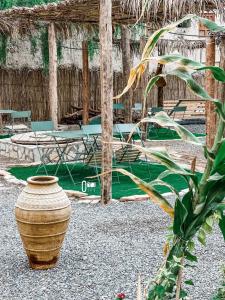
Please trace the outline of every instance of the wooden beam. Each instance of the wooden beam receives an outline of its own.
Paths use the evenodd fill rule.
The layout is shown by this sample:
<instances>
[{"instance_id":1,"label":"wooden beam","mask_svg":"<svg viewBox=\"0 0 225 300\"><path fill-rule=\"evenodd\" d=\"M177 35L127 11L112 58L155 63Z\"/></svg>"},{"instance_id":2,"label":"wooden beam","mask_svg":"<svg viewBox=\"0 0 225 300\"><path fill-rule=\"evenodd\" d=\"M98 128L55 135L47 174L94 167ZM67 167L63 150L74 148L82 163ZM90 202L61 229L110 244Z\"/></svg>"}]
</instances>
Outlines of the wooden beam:
<instances>
[{"instance_id":1,"label":"wooden beam","mask_svg":"<svg viewBox=\"0 0 225 300\"><path fill-rule=\"evenodd\" d=\"M83 124L87 124L89 123L89 119L90 93L89 74L89 69L88 50L88 43L87 41L83 41L82 44L82 51L83 69L83 88L82 93L83 99Z\"/></svg>"},{"instance_id":2,"label":"wooden beam","mask_svg":"<svg viewBox=\"0 0 225 300\"><path fill-rule=\"evenodd\" d=\"M111 172L112 168L112 157L113 151L111 142L113 138L113 79L112 56L112 0L100 0L100 43L101 47L100 52L100 67L101 89L101 105L102 127L102 172L110 172L105 175L101 177L102 188L101 193L101 203L106 204L110 202L112 198L112 176Z\"/></svg>"},{"instance_id":3,"label":"wooden beam","mask_svg":"<svg viewBox=\"0 0 225 300\"><path fill-rule=\"evenodd\" d=\"M123 75L124 87L125 85L126 87L129 76L131 67L131 58L130 39L130 32L128 28L128 27L123 25L121 29L121 41L122 55ZM130 123L132 123L132 115L133 97L133 93L132 89L128 89L130 90L125 94L124 98L125 110L125 122Z\"/></svg>"},{"instance_id":4,"label":"wooden beam","mask_svg":"<svg viewBox=\"0 0 225 300\"><path fill-rule=\"evenodd\" d=\"M211 101L207 101L206 104L206 135L207 133L206 139L206 143L208 147L212 147L214 141L216 130L217 119L215 111L215 107L213 103ZM215 64L215 37L211 36L207 39L206 50L206 65L209 66L214 66ZM211 73L211 71L207 71L206 74L206 89L209 95L213 98L215 97L215 81Z\"/></svg>"},{"instance_id":5,"label":"wooden beam","mask_svg":"<svg viewBox=\"0 0 225 300\"><path fill-rule=\"evenodd\" d=\"M58 103L57 82L57 53L56 36L54 23L53 22L49 24L48 31L49 52L49 98L50 112L51 120L52 120L54 124L54 128L57 129L58 127Z\"/></svg>"}]
</instances>

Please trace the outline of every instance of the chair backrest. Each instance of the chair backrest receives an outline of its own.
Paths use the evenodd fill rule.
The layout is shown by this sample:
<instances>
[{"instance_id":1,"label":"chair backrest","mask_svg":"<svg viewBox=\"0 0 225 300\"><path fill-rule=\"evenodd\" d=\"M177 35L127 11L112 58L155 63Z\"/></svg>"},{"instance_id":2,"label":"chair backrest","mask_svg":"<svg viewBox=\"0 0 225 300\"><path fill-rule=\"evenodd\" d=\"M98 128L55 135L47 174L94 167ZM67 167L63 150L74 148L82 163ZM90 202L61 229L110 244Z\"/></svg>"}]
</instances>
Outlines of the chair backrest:
<instances>
[{"instance_id":1,"label":"chair backrest","mask_svg":"<svg viewBox=\"0 0 225 300\"><path fill-rule=\"evenodd\" d=\"M89 122L89 125L97 125L101 124L101 116L95 116L97 117L93 117Z\"/></svg>"},{"instance_id":2,"label":"chair backrest","mask_svg":"<svg viewBox=\"0 0 225 300\"><path fill-rule=\"evenodd\" d=\"M85 163L91 166L101 166L102 162L102 151L99 150L94 152L93 151L88 154L85 160Z\"/></svg>"},{"instance_id":3,"label":"chair backrest","mask_svg":"<svg viewBox=\"0 0 225 300\"><path fill-rule=\"evenodd\" d=\"M31 129L33 132L44 131L53 131L54 129L54 125L52 121L34 121L36 122L31 122Z\"/></svg>"},{"instance_id":4,"label":"chair backrest","mask_svg":"<svg viewBox=\"0 0 225 300\"><path fill-rule=\"evenodd\" d=\"M151 113L154 114L155 114L164 110L163 107L152 107L151 109Z\"/></svg>"},{"instance_id":5,"label":"chair backrest","mask_svg":"<svg viewBox=\"0 0 225 300\"><path fill-rule=\"evenodd\" d=\"M113 105L113 109L116 110L124 110L125 108L123 103L116 103L114 104Z\"/></svg>"},{"instance_id":6,"label":"chair backrest","mask_svg":"<svg viewBox=\"0 0 225 300\"><path fill-rule=\"evenodd\" d=\"M185 112L187 110L187 106L177 106L173 108L172 111L175 112Z\"/></svg>"},{"instance_id":7,"label":"chair backrest","mask_svg":"<svg viewBox=\"0 0 225 300\"><path fill-rule=\"evenodd\" d=\"M141 154L141 152L137 149L134 148L129 145L126 146L126 147L118 149L115 153L115 159L117 163L128 162L134 162L138 160Z\"/></svg>"},{"instance_id":8,"label":"chair backrest","mask_svg":"<svg viewBox=\"0 0 225 300\"><path fill-rule=\"evenodd\" d=\"M92 125L84 125L82 126L82 130L83 130L85 134L89 136L90 135L101 135L102 133L102 128L100 124L96 124Z\"/></svg>"},{"instance_id":9,"label":"chair backrest","mask_svg":"<svg viewBox=\"0 0 225 300\"><path fill-rule=\"evenodd\" d=\"M140 133L140 131L139 127L135 127L136 125L132 123L126 123L122 124L115 124L114 127L114 131L115 133L128 134L132 131L135 133Z\"/></svg>"},{"instance_id":10,"label":"chair backrest","mask_svg":"<svg viewBox=\"0 0 225 300\"><path fill-rule=\"evenodd\" d=\"M31 118L31 111L13 111L11 115L12 119L26 119L30 120Z\"/></svg>"},{"instance_id":11,"label":"chair backrest","mask_svg":"<svg viewBox=\"0 0 225 300\"><path fill-rule=\"evenodd\" d=\"M137 110L142 110L142 103L135 103L134 105L134 109Z\"/></svg>"}]
</instances>

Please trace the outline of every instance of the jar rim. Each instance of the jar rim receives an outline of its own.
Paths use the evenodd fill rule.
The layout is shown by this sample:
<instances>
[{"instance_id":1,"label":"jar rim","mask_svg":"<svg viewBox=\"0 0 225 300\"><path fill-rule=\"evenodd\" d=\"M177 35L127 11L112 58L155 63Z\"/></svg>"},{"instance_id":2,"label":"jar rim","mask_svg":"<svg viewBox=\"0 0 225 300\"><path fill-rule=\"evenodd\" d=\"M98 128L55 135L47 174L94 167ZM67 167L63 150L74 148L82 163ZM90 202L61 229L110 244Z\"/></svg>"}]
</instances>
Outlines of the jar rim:
<instances>
[{"instance_id":1,"label":"jar rim","mask_svg":"<svg viewBox=\"0 0 225 300\"><path fill-rule=\"evenodd\" d=\"M48 185L56 183L59 181L58 177L54 176L32 176L27 179L27 181L29 184L38 185Z\"/></svg>"}]
</instances>

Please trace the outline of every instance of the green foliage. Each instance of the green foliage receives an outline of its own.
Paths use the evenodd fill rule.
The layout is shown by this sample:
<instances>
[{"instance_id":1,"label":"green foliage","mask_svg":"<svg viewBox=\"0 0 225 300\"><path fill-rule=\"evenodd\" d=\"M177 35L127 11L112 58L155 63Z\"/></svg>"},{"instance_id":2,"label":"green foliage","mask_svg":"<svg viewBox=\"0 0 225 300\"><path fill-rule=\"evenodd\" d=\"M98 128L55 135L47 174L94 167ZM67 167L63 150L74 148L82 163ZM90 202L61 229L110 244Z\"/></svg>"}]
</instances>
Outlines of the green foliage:
<instances>
[{"instance_id":1,"label":"green foliage","mask_svg":"<svg viewBox=\"0 0 225 300\"><path fill-rule=\"evenodd\" d=\"M46 27L41 30L40 38L41 50L42 56L43 70L44 74L46 74L48 73L49 65L49 52L48 35L48 28ZM57 39L57 57L59 62L61 60L63 55L62 50L62 43L61 39Z\"/></svg>"},{"instance_id":2,"label":"green foliage","mask_svg":"<svg viewBox=\"0 0 225 300\"><path fill-rule=\"evenodd\" d=\"M221 286L218 290L217 294L214 296L212 300L225 300L225 269L224 267L223 274L223 280Z\"/></svg>"},{"instance_id":3,"label":"green foliage","mask_svg":"<svg viewBox=\"0 0 225 300\"><path fill-rule=\"evenodd\" d=\"M42 58L43 68L44 73L47 74L49 65L49 54L48 37L48 30L49 29L45 28L41 31L40 37L41 47Z\"/></svg>"},{"instance_id":4,"label":"green foliage","mask_svg":"<svg viewBox=\"0 0 225 300\"><path fill-rule=\"evenodd\" d=\"M62 40L61 39L57 39L57 58L59 63L61 61L63 57L62 46Z\"/></svg>"},{"instance_id":5,"label":"green foliage","mask_svg":"<svg viewBox=\"0 0 225 300\"><path fill-rule=\"evenodd\" d=\"M62 0L1 0L0 3L0 10L3 10L8 9L14 6L23 7L31 7L35 5L45 4L49 3L58 2Z\"/></svg>"},{"instance_id":6,"label":"green foliage","mask_svg":"<svg viewBox=\"0 0 225 300\"><path fill-rule=\"evenodd\" d=\"M225 132L225 105L219 100L211 98L205 89L197 83L193 76L197 72L204 72L209 69L217 81L225 82L225 71L219 67L213 66L207 66L177 54L171 54L158 57L158 63L165 65L170 64L169 72L158 75L150 79L145 90L145 101L150 91L160 78L172 75L177 77L184 81L193 93L204 100L208 100L214 102L219 121L213 147L210 149L205 146L204 150L207 160L206 168L200 182L194 173L186 171L178 164L173 161L167 154L160 153L148 153L149 150L139 148L145 155L156 159L168 168L168 174L173 173L183 176L189 183L189 187L188 192L181 197L171 188L176 198L175 204L173 210L174 217L172 230L173 234L173 238L170 242L170 248L167 254L165 263L154 280L148 294L147 300L174 299L176 292L176 285L185 260L189 262L188 266L193 266L197 261L197 257L193 254L194 248L194 243L193 241L196 236L201 244L206 245L206 236L212 232L215 221L218 222L223 235L225 238L225 217L223 213L218 213L218 209L222 210L222 203L225 198L225 142L223 137ZM121 97L125 93L137 82L138 83L152 59L152 54L158 41L164 34L173 30L179 25L191 19L195 19L202 23L210 30L216 32L221 31L225 31L225 27L220 26L213 22L206 19L191 15L189 15L182 19L156 31L149 39L144 49L140 63L136 67L131 70L129 79L127 85L122 93L117 98ZM168 116L164 113L158 113L154 117L144 119L143 122L153 122L165 127L172 126L184 141L192 143L201 144L197 138L187 130L175 122ZM186 292L181 290L179 299L186 297ZM138 179L136 177L135 180L141 188L145 186L145 182L140 186ZM189 280L185 284L192 285L193 281ZM157 179L159 184L164 175ZM166 211L163 205L159 206Z\"/></svg>"},{"instance_id":7,"label":"green foliage","mask_svg":"<svg viewBox=\"0 0 225 300\"><path fill-rule=\"evenodd\" d=\"M34 57L38 49L38 38L35 36L31 36L30 39L31 49L31 53L33 56Z\"/></svg>"},{"instance_id":8,"label":"green foliage","mask_svg":"<svg viewBox=\"0 0 225 300\"><path fill-rule=\"evenodd\" d=\"M88 40L88 54L91 61L93 60L94 56L98 53L99 49L99 44L96 40L92 39L90 40Z\"/></svg>"},{"instance_id":9,"label":"green foliage","mask_svg":"<svg viewBox=\"0 0 225 300\"><path fill-rule=\"evenodd\" d=\"M1 65L5 65L7 57L7 45L8 37L6 35L2 34L0 34L0 63Z\"/></svg>"}]
</instances>

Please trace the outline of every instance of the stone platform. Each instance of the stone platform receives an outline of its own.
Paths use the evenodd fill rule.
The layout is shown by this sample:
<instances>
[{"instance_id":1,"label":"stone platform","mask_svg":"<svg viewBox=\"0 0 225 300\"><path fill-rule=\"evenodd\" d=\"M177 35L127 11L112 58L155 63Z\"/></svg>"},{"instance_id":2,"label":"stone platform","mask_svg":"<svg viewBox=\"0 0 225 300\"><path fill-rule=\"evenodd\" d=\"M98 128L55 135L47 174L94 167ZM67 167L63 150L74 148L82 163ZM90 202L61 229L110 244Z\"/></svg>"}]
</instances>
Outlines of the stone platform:
<instances>
[{"instance_id":1,"label":"stone platform","mask_svg":"<svg viewBox=\"0 0 225 300\"><path fill-rule=\"evenodd\" d=\"M40 162L40 155L45 155L46 159L50 159L53 162L58 160L59 154L58 156L59 151L57 150L58 146L50 137L50 139L42 138L41 133L40 136L41 137L37 145L32 133L27 133L25 134L19 134L11 138L1 139L0 142L0 155L2 156L24 161L29 162ZM83 151L84 146L82 141L78 141L74 142L72 141L58 140L62 152L67 146L66 151L64 155L66 160L78 160L80 155Z\"/></svg>"}]
</instances>

